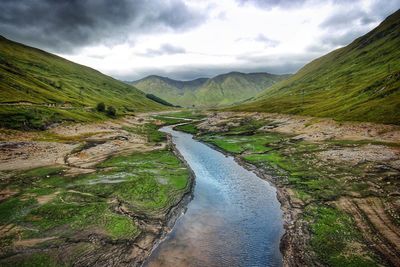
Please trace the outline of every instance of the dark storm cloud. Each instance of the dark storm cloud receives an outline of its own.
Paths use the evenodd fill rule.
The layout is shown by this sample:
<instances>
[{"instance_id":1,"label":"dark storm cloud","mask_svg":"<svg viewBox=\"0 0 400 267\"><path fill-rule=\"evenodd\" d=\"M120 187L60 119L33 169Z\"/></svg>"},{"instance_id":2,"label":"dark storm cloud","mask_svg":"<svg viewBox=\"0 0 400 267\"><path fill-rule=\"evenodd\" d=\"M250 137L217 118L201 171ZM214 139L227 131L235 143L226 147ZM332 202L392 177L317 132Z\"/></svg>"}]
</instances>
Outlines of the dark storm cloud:
<instances>
[{"instance_id":1,"label":"dark storm cloud","mask_svg":"<svg viewBox=\"0 0 400 267\"><path fill-rule=\"evenodd\" d=\"M240 5L249 4L254 5L261 8L270 9L275 8L290 9L302 7L304 5L315 5L322 4L331 3L335 5L339 5L343 4L348 5L352 3L356 3L362 1L360 0L352 0L351 2L347 0L236 0Z\"/></svg>"},{"instance_id":2,"label":"dark storm cloud","mask_svg":"<svg viewBox=\"0 0 400 267\"><path fill-rule=\"evenodd\" d=\"M128 39L128 35L136 36L145 33L170 30L181 31L195 26L205 21L205 17L197 11L191 9L179 0L162 1L150 0L146 1L136 0L120 0L116 1L100 0L66 0L62 1L46 0L2 0L0 12L0 33L11 39L65 54L75 49L86 45L102 43L117 43Z\"/></svg>"},{"instance_id":3,"label":"dark storm cloud","mask_svg":"<svg viewBox=\"0 0 400 267\"><path fill-rule=\"evenodd\" d=\"M167 55L182 54L186 52L186 50L182 47L176 46L169 44L165 43L167 44L163 44L157 49L147 49L145 53L137 53L137 55L149 57L159 56L163 55Z\"/></svg>"}]
</instances>

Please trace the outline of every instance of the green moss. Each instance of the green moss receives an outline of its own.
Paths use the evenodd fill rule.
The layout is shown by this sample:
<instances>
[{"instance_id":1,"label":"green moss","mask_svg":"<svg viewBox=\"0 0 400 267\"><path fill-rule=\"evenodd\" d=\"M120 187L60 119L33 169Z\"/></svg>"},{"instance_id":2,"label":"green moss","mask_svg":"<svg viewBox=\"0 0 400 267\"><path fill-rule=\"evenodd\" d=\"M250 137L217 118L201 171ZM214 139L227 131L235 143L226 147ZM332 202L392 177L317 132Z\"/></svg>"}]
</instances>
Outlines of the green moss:
<instances>
[{"instance_id":1,"label":"green moss","mask_svg":"<svg viewBox=\"0 0 400 267\"><path fill-rule=\"evenodd\" d=\"M336 209L325 206L312 206L306 209L305 218L311 222L310 225L312 234L310 243L313 250L317 253L320 260L329 266L378 266L373 260L370 255L357 254L357 250L351 249L351 244L355 242L362 242L361 235L357 229L351 217L344 213Z\"/></svg>"},{"instance_id":2,"label":"green moss","mask_svg":"<svg viewBox=\"0 0 400 267\"><path fill-rule=\"evenodd\" d=\"M189 123L190 124L179 125L173 128L176 130L184 132L191 134L197 134L199 131L196 125L197 124Z\"/></svg>"},{"instance_id":3,"label":"green moss","mask_svg":"<svg viewBox=\"0 0 400 267\"><path fill-rule=\"evenodd\" d=\"M161 142L166 140L166 134L162 132L159 131L159 126L156 125L152 123L147 123L142 125L134 127L128 127L124 126L123 129L127 131L146 136L148 141L148 142L155 143Z\"/></svg>"},{"instance_id":4,"label":"green moss","mask_svg":"<svg viewBox=\"0 0 400 267\"><path fill-rule=\"evenodd\" d=\"M22 200L18 197L14 197L0 203L0 223L2 224L17 223L21 221L31 210L35 206L36 202L33 198L30 198L26 200Z\"/></svg>"},{"instance_id":5,"label":"green moss","mask_svg":"<svg viewBox=\"0 0 400 267\"><path fill-rule=\"evenodd\" d=\"M265 152L271 150L274 143L280 142L281 138L279 135L271 134L260 134L248 136L226 135L226 132L224 136L218 135L209 135L203 136L199 139L211 143L229 152L239 154L237 153L242 153L245 151L251 153L260 153Z\"/></svg>"},{"instance_id":6,"label":"green moss","mask_svg":"<svg viewBox=\"0 0 400 267\"><path fill-rule=\"evenodd\" d=\"M34 254L30 254L26 255L23 257L17 257L16 259L10 260L12 261L6 260L0 261L0 265L6 267L16 267L14 266L23 267L59 267L68 266L65 264L63 264L57 261L56 258L48 254L44 253L36 253Z\"/></svg>"}]
</instances>

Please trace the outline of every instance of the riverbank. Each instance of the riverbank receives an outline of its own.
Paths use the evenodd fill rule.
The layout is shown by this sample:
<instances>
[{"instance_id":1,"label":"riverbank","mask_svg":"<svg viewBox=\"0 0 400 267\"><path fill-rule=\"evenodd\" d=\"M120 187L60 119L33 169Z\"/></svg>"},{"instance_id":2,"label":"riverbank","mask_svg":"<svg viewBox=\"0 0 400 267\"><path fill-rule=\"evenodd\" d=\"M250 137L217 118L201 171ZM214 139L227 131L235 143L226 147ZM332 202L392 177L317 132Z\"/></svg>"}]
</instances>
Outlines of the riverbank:
<instances>
[{"instance_id":1,"label":"riverbank","mask_svg":"<svg viewBox=\"0 0 400 267\"><path fill-rule=\"evenodd\" d=\"M312 265L351 266L396 266L399 262L399 217L400 205L398 189L400 166L399 126L395 126L366 123L336 122L326 119L275 114L249 113L209 113L207 119L202 123L189 125L182 129L198 135L195 138L208 143L233 156L244 166L273 183L278 189L278 195L285 213L286 233L282 241L282 250L285 266L308 266Z\"/></svg>"},{"instance_id":2,"label":"riverbank","mask_svg":"<svg viewBox=\"0 0 400 267\"><path fill-rule=\"evenodd\" d=\"M0 208L1 212L0 221L1 240L0 247L0 265L5 266L23 266L31 264L51 266L69 265L84 266L92 265L101 266L140 266L159 242L170 230L190 199L194 181L193 173L184 161L168 137L158 131L159 121L152 118L152 114L139 114L135 116L101 123L83 124L66 124L56 125L45 131L24 132L4 129L0 130L1 149L0 168Z\"/></svg>"}]
</instances>

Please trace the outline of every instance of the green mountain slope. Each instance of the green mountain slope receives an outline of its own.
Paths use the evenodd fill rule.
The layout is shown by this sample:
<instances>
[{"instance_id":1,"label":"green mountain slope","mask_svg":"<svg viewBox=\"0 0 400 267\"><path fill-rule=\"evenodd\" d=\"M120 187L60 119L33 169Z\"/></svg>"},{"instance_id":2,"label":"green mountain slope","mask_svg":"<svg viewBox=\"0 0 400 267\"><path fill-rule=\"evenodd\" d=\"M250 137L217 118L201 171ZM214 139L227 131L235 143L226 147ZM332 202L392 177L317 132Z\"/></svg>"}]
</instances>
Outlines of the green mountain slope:
<instances>
[{"instance_id":1,"label":"green mountain slope","mask_svg":"<svg viewBox=\"0 0 400 267\"><path fill-rule=\"evenodd\" d=\"M164 109L164 106L147 98L144 93L131 86L103 74L93 69L72 62L44 51L17 43L0 36L0 126L18 128L22 124L27 127L40 128L49 123L63 119L68 119L80 121L86 121L103 118L105 114L99 114L90 110L99 102L103 102L108 106L113 106L117 109L118 115L134 111L147 111Z\"/></svg>"},{"instance_id":2,"label":"green mountain slope","mask_svg":"<svg viewBox=\"0 0 400 267\"><path fill-rule=\"evenodd\" d=\"M400 10L390 16L372 31L357 39L347 46L334 51L309 63L290 78L263 91L255 100L232 108L233 110L274 112L300 114L335 118L341 120L353 120L400 124Z\"/></svg>"},{"instance_id":3,"label":"green mountain slope","mask_svg":"<svg viewBox=\"0 0 400 267\"><path fill-rule=\"evenodd\" d=\"M210 79L202 78L190 81L178 81L163 77L153 75L131 83L136 87L144 92L153 94L162 98L174 104L188 107L192 106L211 107L226 105L245 100L252 97L266 88L283 79L288 77L288 75L275 75L267 73L251 73L247 74L238 72L230 72L232 73L222 74Z\"/></svg>"}]
</instances>

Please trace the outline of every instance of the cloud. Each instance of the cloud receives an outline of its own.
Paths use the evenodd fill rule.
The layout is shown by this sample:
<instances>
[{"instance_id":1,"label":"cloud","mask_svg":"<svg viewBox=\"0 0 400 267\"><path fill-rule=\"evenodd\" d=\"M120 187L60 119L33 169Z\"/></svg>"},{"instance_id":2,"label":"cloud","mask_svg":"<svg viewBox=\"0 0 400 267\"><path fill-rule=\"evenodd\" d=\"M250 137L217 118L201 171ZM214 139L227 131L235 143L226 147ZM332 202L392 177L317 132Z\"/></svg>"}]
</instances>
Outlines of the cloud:
<instances>
[{"instance_id":1,"label":"cloud","mask_svg":"<svg viewBox=\"0 0 400 267\"><path fill-rule=\"evenodd\" d=\"M46 0L2 0L0 12L0 32L7 37L14 40L47 49L53 52L69 53L78 48L94 44L117 44L144 34L169 31L184 31L200 24L206 20L206 16L196 10L192 9L180 0L159 1L153 0L144 1L136 0L120 0L116 1L100 0L66 0L62 1Z\"/></svg>"},{"instance_id":2,"label":"cloud","mask_svg":"<svg viewBox=\"0 0 400 267\"><path fill-rule=\"evenodd\" d=\"M118 79L125 80L135 80L151 75L157 75L179 80L191 80L196 79L200 77L213 77L217 75L227 73L233 71L237 71L246 73L253 72L267 72L275 74L285 74L292 73L302 66L297 63L289 62L285 62L278 66L258 65L245 65L239 64L223 65L225 64L211 66L207 65L198 64L188 65L184 67L152 68L141 69L137 71L133 74L125 75L115 75Z\"/></svg>"},{"instance_id":3,"label":"cloud","mask_svg":"<svg viewBox=\"0 0 400 267\"><path fill-rule=\"evenodd\" d=\"M357 2L340 6L340 7L323 21L319 26L324 29L335 30L347 28L348 29L355 25L364 26L372 23L376 23L381 21L391 14L395 10L400 7L400 0L392 0L382 1L374 0L366 9L356 3Z\"/></svg>"},{"instance_id":4,"label":"cloud","mask_svg":"<svg viewBox=\"0 0 400 267\"><path fill-rule=\"evenodd\" d=\"M276 7L288 9L286 8L294 8L299 7L301 6L307 2L307 0L237 0L238 3L242 5L250 4L259 7L269 9Z\"/></svg>"},{"instance_id":5,"label":"cloud","mask_svg":"<svg viewBox=\"0 0 400 267\"><path fill-rule=\"evenodd\" d=\"M255 38L255 42L256 41L263 43L268 47L275 47L280 44L280 42L276 40L268 38L268 37L262 34L260 34Z\"/></svg>"},{"instance_id":6,"label":"cloud","mask_svg":"<svg viewBox=\"0 0 400 267\"><path fill-rule=\"evenodd\" d=\"M322 36L319 42L322 47L326 47L331 48L340 46L344 46L349 44L354 40L359 37L363 35L364 31L362 30L351 30L353 31L348 31L343 33L339 33L334 35L328 33Z\"/></svg>"},{"instance_id":7,"label":"cloud","mask_svg":"<svg viewBox=\"0 0 400 267\"><path fill-rule=\"evenodd\" d=\"M145 53L137 53L137 55L151 57L165 55L183 54L187 51L182 47L176 46L169 44L165 43L167 44L163 44L157 49L147 49Z\"/></svg>"},{"instance_id":8,"label":"cloud","mask_svg":"<svg viewBox=\"0 0 400 267\"><path fill-rule=\"evenodd\" d=\"M355 8L353 9L341 10L332 14L322 22L319 26L321 28L331 30L335 30L345 28L349 28L350 25L359 24L363 25L368 24L372 22L375 22L376 18L375 18L364 11Z\"/></svg>"},{"instance_id":9,"label":"cloud","mask_svg":"<svg viewBox=\"0 0 400 267\"><path fill-rule=\"evenodd\" d=\"M316 57L314 53L309 53L306 55L291 54L273 55L249 55L245 54L238 56L236 61L229 63L199 64L187 64L183 66L175 66L153 67L141 68L128 73L114 73L114 76L122 80L136 80L151 75L156 75L165 76L173 79L182 80L192 80L201 77L211 77L233 71L246 72L244 73L255 72L266 72L274 74L283 74L294 73L308 62Z\"/></svg>"},{"instance_id":10,"label":"cloud","mask_svg":"<svg viewBox=\"0 0 400 267\"><path fill-rule=\"evenodd\" d=\"M374 0L369 5L364 7L356 2L351 5L346 5L338 6L323 22L319 24L319 28L323 31L316 45L321 47L322 50L335 48L339 46L343 46L348 44L358 37L366 33L371 27L376 25L384 19L400 6L400 0L392 0L382 1ZM315 44L314 47L309 47L309 49L315 48Z\"/></svg>"}]
</instances>

